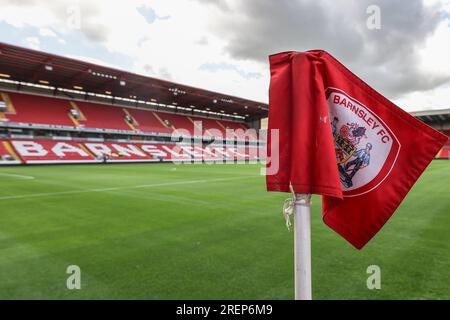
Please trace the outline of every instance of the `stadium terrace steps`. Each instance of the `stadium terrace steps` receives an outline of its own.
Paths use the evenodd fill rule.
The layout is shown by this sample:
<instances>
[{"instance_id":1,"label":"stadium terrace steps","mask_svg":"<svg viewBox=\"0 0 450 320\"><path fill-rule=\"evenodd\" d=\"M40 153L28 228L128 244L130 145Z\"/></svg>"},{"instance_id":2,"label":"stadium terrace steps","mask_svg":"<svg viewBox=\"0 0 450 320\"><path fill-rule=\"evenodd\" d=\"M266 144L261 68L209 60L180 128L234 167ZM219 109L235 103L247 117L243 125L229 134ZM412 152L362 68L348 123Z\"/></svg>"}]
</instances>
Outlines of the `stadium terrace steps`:
<instances>
[{"instance_id":1,"label":"stadium terrace steps","mask_svg":"<svg viewBox=\"0 0 450 320\"><path fill-rule=\"evenodd\" d=\"M194 127L192 122L185 116L178 115L176 114L162 113L158 113L158 115L169 127L173 127L175 131L176 130L187 130L188 133L192 135L194 134Z\"/></svg>"},{"instance_id":2,"label":"stadium terrace steps","mask_svg":"<svg viewBox=\"0 0 450 320\"><path fill-rule=\"evenodd\" d=\"M8 115L16 114L16 112L13 104L10 98L9 94L5 93L0 93L0 101L5 108L6 106L6 110L4 109L0 110L0 121L7 121L9 120L7 116Z\"/></svg>"},{"instance_id":3,"label":"stadium terrace steps","mask_svg":"<svg viewBox=\"0 0 450 320\"><path fill-rule=\"evenodd\" d=\"M246 137L245 131L249 128L246 125L229 121L224 120L220 120L221 125L225 127L226 129L230 129L234 131L235 136L239 139L245 139ZM250 139L256 139L256 132L254 133L248 133L247 136Z\"/></svg>"},{"instance_id":4,"label":"stadium terrace steps","mask_svg":"<svg viewBox=\"0 0 450 320\"><path fill-rule=\"evenodd\" d=\"M212 161L235 160L241 161L258 159L257 147L226 147L221 145L199 146L148 143L100 142L86 141L26 139L2 139L0 143L0 155L2 160L0 164L15 164L19 163L30 164L75 163L106 162L154 162L165 161L169 162L186 161Z\"/></svg>"},{"instance_id":5,"label":"stadium terrace steps","mask_svg":"<svg viewBox=\"0 0 450 320\"><path fill-rule=\"evenodd\" d=\"M218 121L211 119L205 119L197 117L191 117L192 121L197 122L201 122L201 126L203 131L207 131L208 135L213 136L221 136L225 137L226 132L223 128L223 127L218 124Z\"/></svg>"},{"instance_id":6,"label":"stadium terrace steps","mask_svg":"<svg viewBox=\"0 0 450 320\"><path fill-rule=\"evenodd\" d=\"M2 140L4 141L0 141L0 164L17 164L22 162L20 158L15 152L8 141Z\"/></svg>"},{"instance_id":7,"label":"stadium terrace steps","mask_svg":"<svg viewBox=\"0 0 450 320\"><path fill-rule=\"evenodd\" d=\"M76 126L84 126L79 122L84 121L86 121L86 118L83 113L79 108L75 101L69 101L70 107L71 105L71 110L75 110L75 111L78 115L77 119L71 112L68 112L68 115L71 120L74 124Z\"/></svg>"},{"instance_id":8,"label":"stadium terrace steps","mask_svg":"<svg viewBox=\"0 0 450 320\"><path fill-rule=\"evenodd\" d=\"M130 114L137 122L136 129L146 132L172 133L173 131L162 124L156 116L154 112L145 110L137 109L126 109Z\"/></svg>"}]
</instances>

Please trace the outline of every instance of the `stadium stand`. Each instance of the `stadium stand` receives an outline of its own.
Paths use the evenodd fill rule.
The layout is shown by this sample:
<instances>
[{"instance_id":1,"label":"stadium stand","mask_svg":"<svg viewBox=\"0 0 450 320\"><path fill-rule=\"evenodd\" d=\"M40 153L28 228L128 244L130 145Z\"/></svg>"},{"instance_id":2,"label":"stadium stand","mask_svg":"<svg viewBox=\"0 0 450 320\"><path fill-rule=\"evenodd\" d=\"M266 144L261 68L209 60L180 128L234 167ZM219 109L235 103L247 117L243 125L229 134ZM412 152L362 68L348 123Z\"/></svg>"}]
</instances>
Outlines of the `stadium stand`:
<instances>
[{"instance_id":1,"label":"stadium stand","mask_svg":"<svg viewBox=\"0 0 450 320\"><path fill-rule=\"evenodd\" d=\"M257 150L265 148L265 135L258 136L257 131L261 126L261 119L268 117L268 105L263 103L167 81L95 64L0 42L0 164L21 163L92 162L105 161L109 162L132 161L179 161L185 159L220 161L224 159L241 160L252 160L258 158ZM413 112L412 115L449 136L449 143L437 154L438 158L450 158L450 109ZM180 133L182 129L190 135L189 139L202 146L174 146L171 141L171 133ZM226 135L232 129L231 145L223 146L214 144L218 137ZM202 133L197 135L197 121L201 121ZM40 149L34 151L32 142L37 143ZM69 140L55 140L51 137L64 137Z\"/></svg>"},{"instance_id":2,"label":"stadium stand","mask_svg":"<svg viewBox=\"0 0 450 320\"><path fill-rule=\"evenodd\" d=\"M73 126L100 129L107 129L127 131L139 131L151 133L171 133L178 129L184 129L192 135L198 132L205 136L214 136L225 137L227 128L240 131L235 137L239 139L245 137L244 131L250 129L243 124L222 121L218 120L138 109L114 106L90 102L76 101L25 94L1 92L2 100L7 101L5 111L1 113L3 123L10 122L67 126ZM250 139L256 139L256 134L249 134Z\"/></svg>"},{"instance_id":3,"label":"stadium stand","mask_svg":"<svg viewBox=\"0 0 450 320\"><path fill-rule=\"evenodd\" d=\"M12 123L52 125L85 128L113 130L168 134L184 129L192 135L201 135L205 137L225 136L228 130L232 130L237 139L256 139L256 133L246 132L249 128L243 123L163 112L74 100L41 96L14 92L0 92L0 119L3 124ZM73 142L69 136L68 140L24 139L6 139L0 140L0 164L26 164L116 162L191 161L215 161L232 160L241 161L258 159L258 146L239 144L233 147L216 145L204 146L176 146L172 144L154 141L146 142L107 142L89 141L81 139ZM450 159L450 130L440 130L449 137L449 142L436 156L435 158ZM433 118L429 115L421 114L419 118L429 120L433 126Z\"/></svg>"},{"instance_id":4,"label":"stadium stand","mask_svg":"<svg viewBox=\"0 0 450 320\"><path fill-rule=\"evenodd\" d=\"M249 128L244 124L236 122L141 109L74 100L11 92L0 92L0 119L2 124L13 123L54 125L72 127L113 130L167 134L184 129L193 136L200 132L203 137L225 136L228 130L232 130L237 139L257 139L256 134L246 132ZM200 161L215 161L232 160L241 161L258 159L258 146L239 144L234 147L223 147L217 146L195 147L187 146L177 147L168 143L152 141L148 143L138 142L95 142L83 140L72 141L68 140L24 139L5 139L0 141L0 164L14 164L73 163L106 162L118 162L187 161L191 160ZM436 158L450 159L450 130L440 130L449 137L449 141L436 156ZM421 113L419 118L424 121L429 121L432 126L434 117Z\"/></svg>"},{"instance_id":5,"label":"stadium stand","mask_svg":"<svg viewBox=\"0 0 450 320\"><path fill-rule=\"evenodd\" d=\"M429 125L447 135L449 138L446 145L437 153L436 158L441 159L450 159L450 109L438 109L436 110L429 110L413 112L412 115Z\"/></svg>"},{"instance_id":6,"label":"stadium stand","mask_svg":"<svg viewBox=\"0 0 450 320\"><path fill-rule=\"evenodd\" d=\"M265 146L264 135L259 141L256 132L260 127L260 120L268 115L267 104L150 77L87 62L11 45L0 42L0 164L39 164L72 163L188 161L237 161L258 160L258 149ZM226 128L239 131L228 137Z\"/></svg>"}]
</instances>

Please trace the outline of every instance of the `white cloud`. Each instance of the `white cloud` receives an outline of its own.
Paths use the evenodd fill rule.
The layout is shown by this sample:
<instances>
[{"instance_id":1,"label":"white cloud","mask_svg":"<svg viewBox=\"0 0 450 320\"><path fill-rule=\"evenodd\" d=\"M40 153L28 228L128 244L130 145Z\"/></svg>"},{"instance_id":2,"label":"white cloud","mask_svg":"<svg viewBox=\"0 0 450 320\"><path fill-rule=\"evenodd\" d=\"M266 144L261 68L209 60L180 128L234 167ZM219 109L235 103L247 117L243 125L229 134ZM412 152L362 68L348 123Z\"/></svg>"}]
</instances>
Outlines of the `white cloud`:
<instances>
[{"instance_id":1,"label":"white cloud","mask_svg":"<svg viewBox=\"0 0 450 320\"><path fill-rule=\"evenodd\" d=\"M432 37L428 38L424 47L420 50L421 62L421 69L429 71L427 72L444 73L450 75L450 64L448 60L450 56L450 19L446 19L441 22ZM450 9L449 12L450 15Z\"/></svg>"},{"instance_id":2,"label":"white cloud","mask_svg":"<svg viewBox=\"0 0 450 320\"><path fill-rule=\"evenodd\" d=\"M35 50L39 50L40 48L40 42L39 38L35 37L26 37L24 41L27 47L28 46L30 48Z\"/></svg>"},{"instance_id":3,"label":"white cloud","mask_svg":"<svg viewBox=\"0 0 450 320\"><path fill-rule=\"evenodd\" d=\"M263 61L258 57L236 57L230 50L230 32L247 33L247 29L229 30L224 33L218 32L211 27L226 15L234 16L237 12L226 12L236 0L221 1L219 5L208 1L166 0L145 1L141 0L117 1L113 3L109 0L81 0L76 2L79 9L80 29L70 28L71 10L74 2L69 0L28 5L10 0L0 0L0 20L17 28L36 27L36 36L24 38L26 46L37 48L48 38L55 38L63 45L69 36L77 35L86 37L95 46L102 46L112 53L119 53L127 56L134 61L132 71L146 74L185 84L266 102L269 79L268 61ZM447 62L450 55L450 30L447 19L442 21L436 30L417 51L421 61L419 67L423 72L450 75L450 66ZM408 92L394 100L407 110L430 107L449 107L450 103L447 86L442 85L430 90ZM154 22L150 23L137 9L143 6L153 9L156 15ZM371 69L367 68L363 77L370 82ZM437 0L426 0L426 6L436 6ZM450 2L446 1L443 7L450 15ZM100 61L87 57L77 57L94 63ZM208 68L204 65L229 66L222 68ZM264 37L264 34L248 34L248 37ZM239 20L246 19L246 14L240 13ZM260 77L246 77L245 74L256 74ZM165 20L156 17L169 17ZM407 35L413 40L414 35ZM278 22L268 21L274 25ZM309 23L319 23L317 20ZM297 30L290 30L295 34Z\"/></svg>"},{"instance_id":4,"label":"white cloud","mask_svg":"<svg viewBox=\"0 0 450 320\"><path fill-rule=\"evenodd\" d=\"M40 28L39 31L39 35L43 37L55 37L55 38L57 37L56 33L51 30L52 29L46 28Z\"/></svg>"},{"instance_id":5,"label":"white cloud","mask_svg":"<svg viewBox=\"0 0 450 320\"><path fill-rule=\"evenodd\" d=\"M142 34L144 40L129 53L135 55L136 59L134 71L141 72L151 70L150 75L161 77L167 76L165 72L169 74L171 80L195 86L260 100L266 100L267 79L268 80L266 67L257 62L238 60L230 57L224 49L226 45L224 41L208 31L208 9L198 3L186 1L181 1L178 6L170 12L170 19L164 20L159 20L148 26ZM206 64L220 64L235 65L237 69L241 69L246 72L259 73L264 77L258 79L246 79L236 70L227 69L211 71L200 67ZM167 1L156 1L152 4L159 15L160 10L166 14ZM120 43L120 39L115 39L108 45L113 48Z\"/></svg>"},{"instance_id":6,"label":"white cloud","mask_svg":"<svg viewBox=\"0 0 450 320\"><path fill-rule=\"evenodd\" d=\"M419 92L412 92L405 95L402 98L394 100L397 105L409 111L429 110L436 109L446 109L450 108L450 85L447 84L430 90Z\"/></svg>"},{"instance_id":7,"label":"white cloud","mask_svg":"<svg viewBox=\"0 0 450 320\"><path fill-rule=\"evenodd\" d=\"M137 8L150 5L147 1L136 0L112 3L108 0L93 1L82 0L78 1L80 17L80 30L68 28L68 9L72 2L67 0L65 7L61 1L57 4L39 5L40 15L32 17L32 12L36 8L12 4L3 4L0 19L18 28L33 26L39 28L39 36L44 37L53 36L53 29L60 40L72 32L79 32L106 48L111 52L125 54L134 60L133 71L150 75L185 84L259 100L266 101L268 74L267 67L257 62L236 60L230 57L224 49L227 43L208 30L209 21L217 10L214 6L205 6L194 1L173 0L175 1L157 0L150 2L151 7L159 17L170 17L166 19L157 19L150 25ZM208 71L199 67L208 63L233 65L247 73L259 73L263 76L258 79L246 79L234 70L226 70Z\"/></svg>"},{"instance_id":8,"label":"white cloud","mask_svg":"<svg viewBox=\"0 0 450 320\"><path fill-rule=\"evenodd\" d=\"M44 6L31 6L21 5L17 2L5 1L0 1L0 21L3 21L17 28L22 28L26 26L41 27L52 25L56 24L58 19L54 15L48 7Z\"/></svg>"}]
</instances>

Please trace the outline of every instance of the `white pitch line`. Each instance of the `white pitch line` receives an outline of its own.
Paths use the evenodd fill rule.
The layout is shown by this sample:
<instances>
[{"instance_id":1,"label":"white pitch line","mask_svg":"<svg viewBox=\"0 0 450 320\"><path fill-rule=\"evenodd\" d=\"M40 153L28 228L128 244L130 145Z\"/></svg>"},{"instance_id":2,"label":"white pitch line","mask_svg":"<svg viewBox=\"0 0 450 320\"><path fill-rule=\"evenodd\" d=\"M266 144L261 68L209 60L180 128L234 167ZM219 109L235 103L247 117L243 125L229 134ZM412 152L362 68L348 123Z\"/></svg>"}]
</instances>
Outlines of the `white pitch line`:
<instances>
[{"instance_id":1,"label":"white pitch line","mask_svg":"<svg viewBox=\"0 0 450 320\"><path fill-rule=\"evenodd\" d=\"M21 179L30 180L35 179L35 177L31 176L20 175L16 174L0 173L0 176L5 176L17 178Z\"/></svg>"},{"instance_id":2,"label":"white pitch line","mask_svg":"<svg viewBox=\"0 0 450 320\"><path fill-rule=\"evenodd\" d=\"M0 197L0 200L4 200L21 199L41 197L53 196L73 194L78 194L94 192L104 192L122 190L131 189L146 188L168 186L177 185L192 184L213 182L217 182L235 180L245 179L259 177L259 176L244 176L229 178L214 179L204 180L189 180L163 183L132 186L118 187L103 188L93 189L77 190L56 192L50 193L40 193L19 195L7 196Z\"/></svg>"}]
</instances>

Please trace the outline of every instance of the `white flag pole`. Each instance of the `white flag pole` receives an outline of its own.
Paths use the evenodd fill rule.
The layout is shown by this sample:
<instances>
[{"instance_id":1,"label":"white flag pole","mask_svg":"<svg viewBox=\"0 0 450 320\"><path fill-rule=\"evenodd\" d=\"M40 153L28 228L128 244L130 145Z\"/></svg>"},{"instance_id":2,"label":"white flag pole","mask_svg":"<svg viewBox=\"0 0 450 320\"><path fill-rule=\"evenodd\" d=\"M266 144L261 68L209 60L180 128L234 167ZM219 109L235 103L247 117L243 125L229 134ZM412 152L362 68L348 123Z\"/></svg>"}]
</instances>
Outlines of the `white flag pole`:
<instances>
[{"instance_id":1,"label":"white flag pole","mask_svg":"<svg viewBox=\"0 0 450 320\"><path fill-rule=\"evenodd\" d=\"M311 199L311 194L296 194L294 206L294 226L295 240L294 244L295 258L295 300L312 300L311 270L311 215L310 211Z\"/></svg>"}]
</instances>

